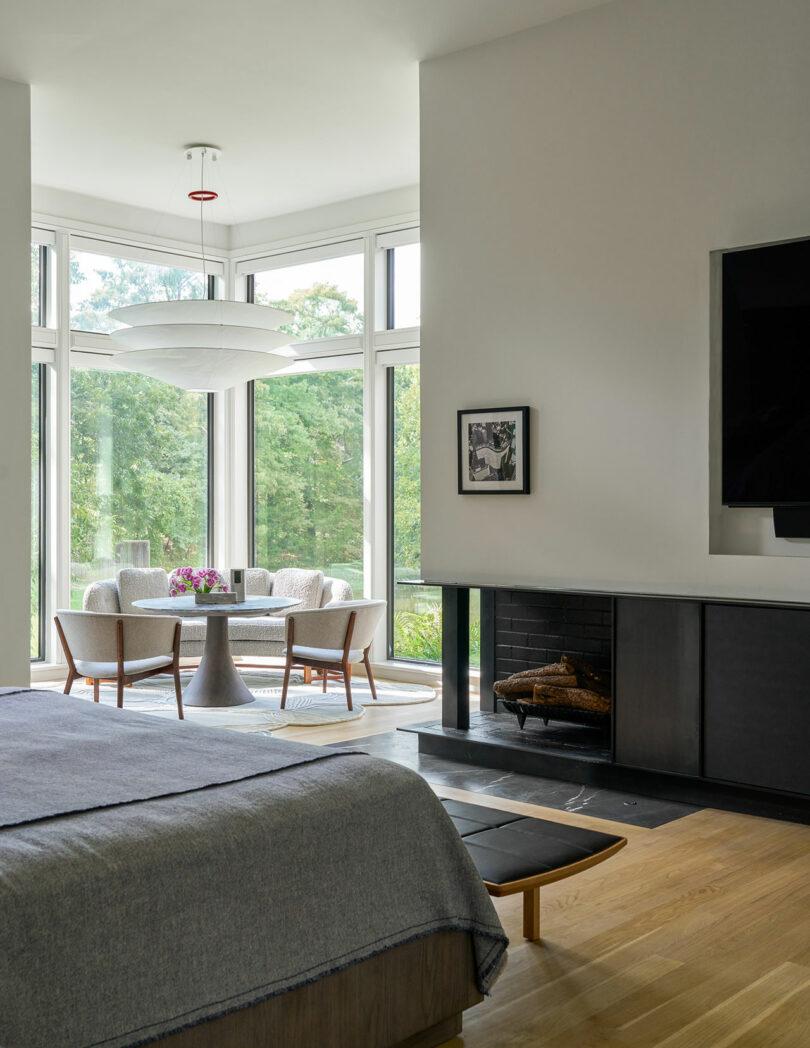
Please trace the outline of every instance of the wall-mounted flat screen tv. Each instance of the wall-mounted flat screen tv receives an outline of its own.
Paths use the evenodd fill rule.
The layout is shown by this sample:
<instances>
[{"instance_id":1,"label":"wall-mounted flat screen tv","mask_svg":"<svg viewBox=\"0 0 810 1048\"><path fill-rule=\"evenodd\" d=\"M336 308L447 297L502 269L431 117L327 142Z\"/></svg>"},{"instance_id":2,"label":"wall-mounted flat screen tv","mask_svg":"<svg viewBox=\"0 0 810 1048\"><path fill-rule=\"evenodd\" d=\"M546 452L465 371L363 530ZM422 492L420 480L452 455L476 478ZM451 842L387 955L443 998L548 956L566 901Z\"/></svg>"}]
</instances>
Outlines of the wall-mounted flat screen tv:
<instances>
[{"instance_id":1,"label":"wall-mounted flat screen tv","mask_svg":"<svg viewBox=\"0 0 810 1048\"><path fill-rule=\"evenodd\" d=\"M727 252L722 257L722 503L731 506L769 506L810 504L810 239Z\"/></svg>"}]
</instances>

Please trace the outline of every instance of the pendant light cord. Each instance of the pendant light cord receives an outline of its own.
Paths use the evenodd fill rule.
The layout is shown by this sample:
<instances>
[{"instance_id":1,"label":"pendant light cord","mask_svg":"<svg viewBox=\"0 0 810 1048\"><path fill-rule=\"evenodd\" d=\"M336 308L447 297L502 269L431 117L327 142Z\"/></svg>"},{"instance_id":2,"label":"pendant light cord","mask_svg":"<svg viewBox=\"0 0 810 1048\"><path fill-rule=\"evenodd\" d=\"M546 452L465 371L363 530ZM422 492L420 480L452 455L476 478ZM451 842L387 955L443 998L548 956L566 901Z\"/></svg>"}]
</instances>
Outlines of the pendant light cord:
<instances>
[{"instance_id":1,"label":"pendant light cord","mask_svg":"<svg viewBox=\"0 0 810 1048\"><path fill-rule=\"evenodd\" d=\"M204 232L203 211L204 201L201 197L200 202L200 226L201 248L204 282L207 286L207 273L205 249L204 236ZM204 148L201 152L201 164L200 187L204 191L204 163L206 150Z\"/></svg>"}]
</instances>

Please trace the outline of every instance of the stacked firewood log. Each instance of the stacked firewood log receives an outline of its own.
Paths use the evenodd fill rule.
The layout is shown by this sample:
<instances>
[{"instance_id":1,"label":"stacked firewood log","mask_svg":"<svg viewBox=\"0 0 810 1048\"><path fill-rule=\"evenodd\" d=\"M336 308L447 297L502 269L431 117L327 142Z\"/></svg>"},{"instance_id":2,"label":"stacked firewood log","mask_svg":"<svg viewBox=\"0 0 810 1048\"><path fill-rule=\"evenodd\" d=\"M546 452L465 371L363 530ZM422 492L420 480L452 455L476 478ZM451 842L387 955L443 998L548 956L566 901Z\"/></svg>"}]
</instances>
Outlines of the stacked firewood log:
<instances>
[{"instance_id":1,"label":"stacked firewood log","mask_svg":"<svg viewBox=\"0 0 810 1048\"><path fill-rule=\"evenodd\" d=\"M611 713L610 685L605 675L586 662L573 656L563 655L559 662L517 673L504 680L495 683L494 688L497 695L505 699L516 699L556 707L568 707L598 713Z\"/></svg>"}]
</instances>

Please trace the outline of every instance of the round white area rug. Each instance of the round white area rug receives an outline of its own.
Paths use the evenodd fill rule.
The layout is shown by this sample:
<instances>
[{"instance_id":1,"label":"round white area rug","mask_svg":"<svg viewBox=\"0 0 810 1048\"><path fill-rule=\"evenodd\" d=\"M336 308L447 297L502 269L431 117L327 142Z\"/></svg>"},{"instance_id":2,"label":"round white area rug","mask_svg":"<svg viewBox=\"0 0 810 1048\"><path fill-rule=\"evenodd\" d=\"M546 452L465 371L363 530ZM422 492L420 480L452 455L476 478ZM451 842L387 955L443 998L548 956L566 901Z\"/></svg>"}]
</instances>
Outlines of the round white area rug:
<instances>
[{"instance_id":1,"label":"round white area rug","mask_svg":"<svg viewBox=\"0 0 810 1048\"><path fill-rule=\"evenodd\" d=\"M184 716L187 722L248 732L274 731L289 725L322 725L359 719L369 707L431 702L436 696L435 690L424 686L385 681L376 681L378 700L374 702L366 678L357 678L352 681L353 710L348 709L342 682L330 681L324 695L320 681L305 686L301 673L291 675L285 710L280 709L283 674L277 670L241 672L241 677L253 695L255 702L237 707L184 707ZM157 716L176 719L177 713L173 683L169 677L154 677L139 682L124 690L124 708ZM100 689L101 704L116 706L116 690L114 685L102 685ZM93 687L76 683L71 691L74 696L92 701ZM191 678L193 669L180 673L184 688Z\"/></svg>"}]
</instances>

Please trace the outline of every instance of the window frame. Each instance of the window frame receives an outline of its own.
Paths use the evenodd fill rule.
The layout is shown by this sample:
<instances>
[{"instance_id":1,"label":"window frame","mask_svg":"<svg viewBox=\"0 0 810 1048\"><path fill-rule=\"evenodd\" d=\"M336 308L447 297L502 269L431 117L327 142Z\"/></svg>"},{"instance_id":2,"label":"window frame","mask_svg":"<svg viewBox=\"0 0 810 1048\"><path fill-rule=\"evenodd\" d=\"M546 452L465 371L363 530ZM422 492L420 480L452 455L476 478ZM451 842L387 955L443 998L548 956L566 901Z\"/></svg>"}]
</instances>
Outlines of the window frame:
<instances>
[{"instance_id":1,"label":"window frame","mask_svg":"<svg viewBox=\"0 0 810 1048\"><path fill-rule=\"evenodd\" d=\"M40 361L32 361L32 367L37 369L39 394L38 401L39 415L37 424L39 445L38 480L38 511L36 524L39 538L38 575L38 584L37 588L38 606L37 653L30 656L30 663L44 663L46 655L47 632L46 625L48 608L47 603L48 542L46 533L48 514L48 485L47 481L49 472L47 435L48 431L48 365Z\"/></svg>"}]
</instances>

